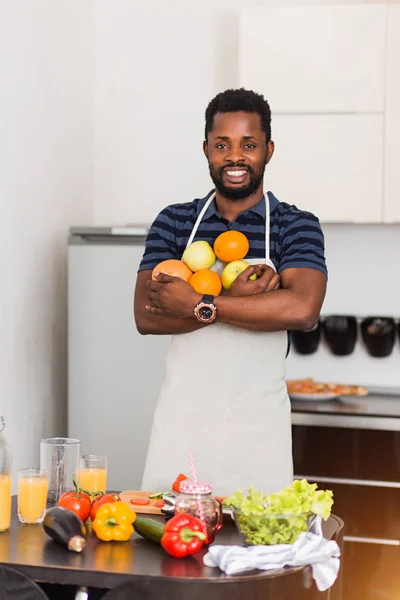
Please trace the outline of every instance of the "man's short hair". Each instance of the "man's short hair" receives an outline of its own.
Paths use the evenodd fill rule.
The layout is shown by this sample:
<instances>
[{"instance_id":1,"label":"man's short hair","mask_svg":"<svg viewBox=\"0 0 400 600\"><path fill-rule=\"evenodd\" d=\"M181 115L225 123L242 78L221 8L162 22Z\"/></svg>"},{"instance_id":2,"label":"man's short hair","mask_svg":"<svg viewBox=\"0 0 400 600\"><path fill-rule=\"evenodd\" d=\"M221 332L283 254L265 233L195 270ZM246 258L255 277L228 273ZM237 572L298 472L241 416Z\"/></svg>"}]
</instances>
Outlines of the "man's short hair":
<instances>
[{"instance_id":1,"label":"man's short hair","mask_svg":"<svg viewBox=\"0 0 400 600\"><path fill-rule=\"evenodd\" d=\"M217 113L242 112L255 113L260 116L262 130L265 132L267 144L271 139L271 112L270 107L264 96L253 91L241 88L239 89L229 89L220 93L212 99L207 107L205 114L205 139L207 140L208 133L213 129L214 118Z\"/></svg>"}]
</instances>

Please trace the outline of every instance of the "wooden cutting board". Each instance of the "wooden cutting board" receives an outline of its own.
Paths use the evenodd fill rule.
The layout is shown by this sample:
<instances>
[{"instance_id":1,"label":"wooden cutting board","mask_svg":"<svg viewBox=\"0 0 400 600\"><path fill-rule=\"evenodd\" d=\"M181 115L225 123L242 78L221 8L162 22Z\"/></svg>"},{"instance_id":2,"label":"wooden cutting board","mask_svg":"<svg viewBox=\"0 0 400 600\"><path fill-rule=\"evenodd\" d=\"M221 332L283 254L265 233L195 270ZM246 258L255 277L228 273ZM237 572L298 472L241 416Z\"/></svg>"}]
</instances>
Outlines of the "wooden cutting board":
<instances>
[{"instance_id":1,"label":"wooden cutting board","mask_svg":"<svg viewBox=\"0 0 400 600\"><path fill-rule=\"evenodd\" d=\"M136 513L147 514L162 514L161 509L155 506L158 499L149 499L149 495L156 493L154 492L141 491L133 490L125 490L119 494L122 501L129 505ZM135 504L130 501L135 498L145 498L150 500L150 503L146 505Z\"/></svg>"}]
</instances>

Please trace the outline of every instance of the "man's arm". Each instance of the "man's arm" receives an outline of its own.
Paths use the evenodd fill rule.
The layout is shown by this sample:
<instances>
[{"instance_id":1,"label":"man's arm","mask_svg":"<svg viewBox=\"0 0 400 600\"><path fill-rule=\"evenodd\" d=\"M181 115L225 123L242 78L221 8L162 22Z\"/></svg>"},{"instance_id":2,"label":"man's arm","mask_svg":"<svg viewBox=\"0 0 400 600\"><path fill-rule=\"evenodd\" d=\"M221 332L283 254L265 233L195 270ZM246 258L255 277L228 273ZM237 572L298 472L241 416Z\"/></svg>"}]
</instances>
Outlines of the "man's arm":
<instances>
[{"instance_id":1,"label":"man's arm","mask_svg":"<svg viewBox=\"0 0 400 600\"><path fill-rule=\"evenodd\" d=\"M142 334L171 334L188 333L209 325L199 322L194 316L193 309L202 296L194 291L192 287L180 279L160 274L158 280L174 282L174 286L163 291L173 291L184 302L185 310L179 310L175 313L167 315L156 307L157 299L153 294L152 270L139 271L136 285L134 305L135 320L138 331ZM231 286L228 295L232 296L244 296L268 292L278 288L280 283L279 275L265 265L253 265L244 270ZM257 274L258 278L255 282L249 279L252 274Z\"/></svg>"},{"instance_id":2,"label":"man's arm","mask_svg":"<svg viewBox=\"0 0 400 600\"><path fill-rule=\"evenodd\" d=\"M218 310L218 321L257 331L304 330L310 329L314 326L318 319L326 291L326 277L322 272L308 268L289 268L281 272L280 279L281 288L268 294L259 294L242 297L219 297L214 300Z\"/></svg>"},{"instance_id":3,"label":"man's arm","mask_svg":"<svg viewBox=\"0 0 400 600\"><path fill-rule=\"evenodd\" d=\"M217 321L222 322L257 331L272 331L306 329L311 329L317 321L326 291L326 276L320 271L308 268L288 268L281 273L280 280L281 288L269 293L262 292L243 296L218 296L214 301L218 309ZM151 281L148 286L151 304L147 309L155 316L182 317L190 322L194 319L193 314L193 308L201 297L183 280L165 275L160 275L158 281ZM244 276L244 271L237 279Z\"/></svg>"},{"instance_id":4,"label":"man's arm","mask_svg":"<svg viewBox=\"0 0 400 600\"><path fill-rule=\"evenodd\" d=\"M175 317L162 314L154 314L145 308L150 304L148 293L148 283L152 277L152 270L142 270L138 274L135 291L134 302L134 313L137 330L141 335L152 334L169 335L183 333L188 333L207 326L201 323L195 319L192 308L192 318Z\"/></svg>"}]
</instances>

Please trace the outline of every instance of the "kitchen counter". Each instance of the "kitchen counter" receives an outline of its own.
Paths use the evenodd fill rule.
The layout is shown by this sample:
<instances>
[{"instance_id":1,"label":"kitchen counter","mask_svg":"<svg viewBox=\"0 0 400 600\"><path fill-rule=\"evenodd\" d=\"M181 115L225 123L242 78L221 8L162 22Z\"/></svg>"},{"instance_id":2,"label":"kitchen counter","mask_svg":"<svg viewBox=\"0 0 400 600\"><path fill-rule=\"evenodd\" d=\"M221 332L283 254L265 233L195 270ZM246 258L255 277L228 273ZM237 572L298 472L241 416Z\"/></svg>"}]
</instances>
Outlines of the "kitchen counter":
<instances>
[{"instance_id":1,"label":"kitchen counter","mask_svg":"<svg viewBox=\"0 0 400 600\"><path fill-rule=\"evenodd\" d=\"M341 397L332 401L304 401L292 400L292 425L301 425L382 430L400 431L400 394L371 393L367 396L361 397Z\"/></svg>"}]
</instances>

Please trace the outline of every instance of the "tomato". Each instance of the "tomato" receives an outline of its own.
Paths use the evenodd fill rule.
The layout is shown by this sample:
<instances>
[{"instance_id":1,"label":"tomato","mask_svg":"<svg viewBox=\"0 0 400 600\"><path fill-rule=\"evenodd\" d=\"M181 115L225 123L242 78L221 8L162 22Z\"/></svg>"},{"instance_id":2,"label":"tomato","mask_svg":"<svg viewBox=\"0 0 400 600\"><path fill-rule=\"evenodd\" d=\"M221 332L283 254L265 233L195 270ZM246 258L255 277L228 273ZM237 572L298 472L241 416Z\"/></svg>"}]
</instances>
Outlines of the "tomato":
<instances>
[{"instance_id":1,"label":"tomato","mask_svg":"<svg viewBox=\"0 0 400 600\"><path fill-rule=\"evenodd\" d=\"M76 490L72 490L61 495L60 497L60 501L62 498L73 497L77 497L77 492ZM79 490L79 498L85 498L90 504L92 500L91 499L90 495L83 491Z\"/></svg>"},{"instance_id":2,"label":"tomato","mask_svg":"<svg viewBox=\"0 0 400 600\"><path fill-rule=\"evenodd\" d=\"M154 506L158 508L163 508L165 505L165 501L162 499L160 499L155 502Z\"/></svg>"},{"instance_id":3,"label":"tomato","mask_svg":"<svg viewBox=\"0 0 400 600\"><path fill-rule=\"evenodd\" d=\"M103 504L116 502L117 501L121 501L120 495L116 494L105 494L91 504L90 515L92 522L95 518L98 510Z\"/></svg>"},{"instance_id":4,"label":"tomato","mask_svg":"<svg viewBox=\"0 0 400 600\"><path fill-rule=\"evenodd\" d=\"M149 498L141 497L130 498L130 503L133 504L145 506L150 504L150 500Z\"/></svg>"},{"instance_id":5,"label":"tomato","mask_svg":"<svg viewBox=\"0 0 400 600\"><path fill-rule=\"evenodd\" d=\"M83 523L88 519L90 512L91 505L90 496L83 492L79 492L78 494L74 491L70 492L67 492L62 495L58 501L58 505L76 514L80 518Z\"/></svg>"},{"instance_id":6,"label":"tomato","mask_svg":"<svg viewBox=\"0 0 400 600\"><path fill-rule=\"evenodd\" d=\"M180 473L172 485L172 490L178 493L180 492L180 482L188 479L189 478L185 475L181 473Z\"/></svg>"}]
</instances>

